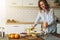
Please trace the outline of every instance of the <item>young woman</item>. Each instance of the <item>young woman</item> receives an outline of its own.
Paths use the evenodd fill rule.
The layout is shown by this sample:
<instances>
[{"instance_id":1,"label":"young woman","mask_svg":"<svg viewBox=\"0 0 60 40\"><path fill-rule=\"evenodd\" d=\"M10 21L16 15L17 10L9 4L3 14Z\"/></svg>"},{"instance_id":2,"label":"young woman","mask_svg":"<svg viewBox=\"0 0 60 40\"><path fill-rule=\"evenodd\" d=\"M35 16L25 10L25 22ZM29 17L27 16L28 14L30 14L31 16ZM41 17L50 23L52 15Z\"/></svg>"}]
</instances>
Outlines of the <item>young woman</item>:
<instances>
[{"instance_id":1,"label":"young woman","mask_svg":"<svg viewBox=\"0 0 60 40\"><path fill-rule=\"evenodd\" d=\"M42 28L46 28L46 32L49 33L55 33L57 30L57 26L56 28L57 24L55 20L54 10L51 8L50 7L46 0L39 0L38 2L38 6L40 10L38 13L36 20L31 30L33 30L40 21L42 25L43 23ZM44 23L45 23L45 24L44 25Z\"/></svg>"}]
</instances>

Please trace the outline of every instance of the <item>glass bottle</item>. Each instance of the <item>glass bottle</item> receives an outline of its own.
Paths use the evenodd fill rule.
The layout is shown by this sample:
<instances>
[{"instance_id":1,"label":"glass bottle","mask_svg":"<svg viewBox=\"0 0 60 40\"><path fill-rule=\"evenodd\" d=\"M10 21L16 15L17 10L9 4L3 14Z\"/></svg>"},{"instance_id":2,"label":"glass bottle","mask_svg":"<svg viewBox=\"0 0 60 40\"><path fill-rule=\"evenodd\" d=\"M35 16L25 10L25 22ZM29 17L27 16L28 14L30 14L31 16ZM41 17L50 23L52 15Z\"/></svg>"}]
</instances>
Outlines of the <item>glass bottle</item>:
<instances>
[{"instance_id":1,"label":"glass bottle","mask_svg":"<svg viewBox=\"0 0 60 40\"><path fill-rule=\"evenodd\" d=\"M5 36L4 27L2 27L2 32L1 30L2 34L2 38L3 37Z\"/></svg>"}]
</instances>

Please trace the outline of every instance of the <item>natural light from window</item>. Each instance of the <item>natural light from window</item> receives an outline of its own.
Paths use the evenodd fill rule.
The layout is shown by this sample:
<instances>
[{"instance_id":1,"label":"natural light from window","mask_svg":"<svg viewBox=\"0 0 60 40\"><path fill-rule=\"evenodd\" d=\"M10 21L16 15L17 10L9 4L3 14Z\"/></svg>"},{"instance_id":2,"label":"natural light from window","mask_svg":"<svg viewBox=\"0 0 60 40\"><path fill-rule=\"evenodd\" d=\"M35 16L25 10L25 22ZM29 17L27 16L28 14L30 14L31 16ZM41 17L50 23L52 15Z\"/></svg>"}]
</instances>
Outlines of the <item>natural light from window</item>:
<instances>
[{"instance_id":1,"label":"natural light from window","mask_svg":"<svg viewBox=\"0 0 60 40\"><path fill-rule=\"evenodd\" d=\"M5 23L5 18L6 14L4 13L6 13L5 2L7 0L0 0L0 26L3 26Z\"/></svg>"}]
</instances>

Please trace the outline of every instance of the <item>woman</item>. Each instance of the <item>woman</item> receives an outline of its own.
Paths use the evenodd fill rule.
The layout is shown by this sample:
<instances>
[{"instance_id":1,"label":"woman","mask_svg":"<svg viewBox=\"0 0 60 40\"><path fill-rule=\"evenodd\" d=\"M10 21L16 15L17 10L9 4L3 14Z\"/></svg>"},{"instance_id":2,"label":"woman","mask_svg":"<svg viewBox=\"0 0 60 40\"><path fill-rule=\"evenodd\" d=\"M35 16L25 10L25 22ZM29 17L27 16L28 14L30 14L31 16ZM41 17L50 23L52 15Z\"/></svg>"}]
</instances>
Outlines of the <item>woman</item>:
<instances>
[{"instance_id":1,"label":"woman","mask_svg":"<svg viewBox=\"0 0 60 40\"><path fill-rule=\"evenodd\" d=\"M42 26L45 25L46 31L46 33L55 33L57 30L57 26L56 28L57 24L55 20L54 12L52 8L50 8L50 7L46 0L39 0L38 3L38 4L40 11L39 11L34 25L33 26L31 30L33 30L39 22L40 20L41 24L43 24ZM44 28L43 26L42 28ZM46 24L44 24L44 23L45 23Z\"/></svg>"}]
</instances>

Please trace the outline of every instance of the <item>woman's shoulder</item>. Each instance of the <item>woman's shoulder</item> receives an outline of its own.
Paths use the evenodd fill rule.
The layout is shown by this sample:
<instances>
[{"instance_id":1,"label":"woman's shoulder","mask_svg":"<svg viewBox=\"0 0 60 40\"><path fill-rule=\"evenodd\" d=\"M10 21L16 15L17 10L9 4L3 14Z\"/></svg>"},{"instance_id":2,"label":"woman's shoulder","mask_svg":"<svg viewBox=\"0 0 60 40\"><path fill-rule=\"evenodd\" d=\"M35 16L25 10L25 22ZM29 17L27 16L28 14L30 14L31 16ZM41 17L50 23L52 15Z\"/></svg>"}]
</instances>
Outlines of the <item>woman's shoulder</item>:
<instances>
[{"instance_id":1,"label":"woman's shoulder","mask_svg":"<svg viewBox=\"0 0 60 40\"><path fill-rule=\"evenodd\" d=\"M51 8L50 7L50 11L53 11L55 9Z\"/></svg>"},{"instance_id":2,"label":"woman's shoulder","mask_svg":"<svg viewBox=\"0 0 60 40\"><path fill-rule=\"evenodd\" d=\"M42 14L41 11L38 11L38 15L41 15Z\"/></svg>"},{"instance_id":3,"label":"woman's shoulder","mask_svg":"<svg viewBox=\"0 0 60 40\"><path fill-rule=\"evenodd\" d=\"M42 14L42 10L38 10L38 13L41 14Z\"/></svg>"},{"instance_id":4,"label":"woman's shoulder","mask_svg":"<svg viewBox=\"0 0 60 40\"><path fill-rule=\"evenodd\" d=\"M49 10L50 14L54 15L52 14L54 14L54 9L52 8L50 8L50 12Z\"/></svg>"}]
</instances>

